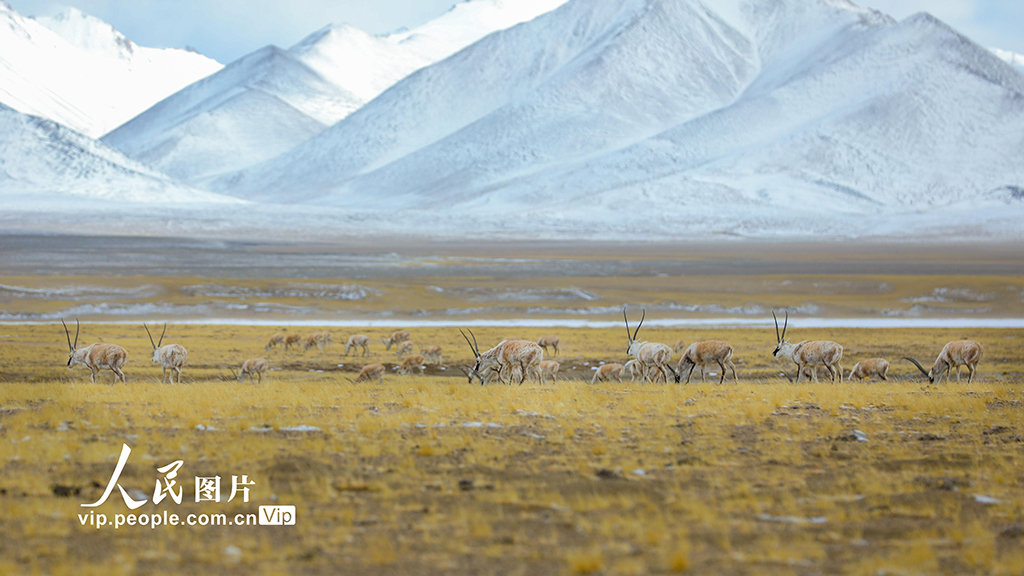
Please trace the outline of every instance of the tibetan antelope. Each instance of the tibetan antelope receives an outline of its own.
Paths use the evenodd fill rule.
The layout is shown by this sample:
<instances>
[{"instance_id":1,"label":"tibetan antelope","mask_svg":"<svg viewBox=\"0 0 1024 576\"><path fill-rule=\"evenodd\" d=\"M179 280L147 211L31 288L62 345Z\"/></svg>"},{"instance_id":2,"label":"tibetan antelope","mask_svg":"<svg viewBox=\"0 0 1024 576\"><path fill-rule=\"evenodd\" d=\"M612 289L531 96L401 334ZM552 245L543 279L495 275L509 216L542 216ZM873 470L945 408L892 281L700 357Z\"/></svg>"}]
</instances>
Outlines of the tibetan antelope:
<instances>
[{"instance_id":1,"label":"tibetan antelope","mask_svg":"<svg viewBox=\"0 0 1024 576\"><path fill-rule=\"evenodd\" d=\"M75 366L80 364L90 368L92 382L96 383L97 374L102 368L110 369L114 375L113 384L119 379L126 385L125 376L122 369L128 359L128 354L125 348L115 344L95 343L81 349L77 349L80 325L76 317L76 337L72 345L68 328L62 319L69 347L69 358L67 366L70 370Z\"/></svg>"},{"instance_id":2,"label":"tibetan antelope","mask_svg":"<svg viewBox=\"0 0 1024 576\"><path fill-rule=\"evenodd\" d=\"M603 381L607 381L614 377L619 382L621 382L624 367L622 364L614 363L609 363L601 366L596 370L590 384L595 384Z\"/></svg>"},{"instance_id":3,"label":"tibetan antelope","mask_svg":"<svg viewBox=\"0 0 1024 576\"><path fill-rule=\"evenodd\" d=\"M398 369L398 373L402 375L408 375L411 370L418 368L420 375L423 375L425 369L426 359L422 354L414 354L406 357Z\"/></svg>"},{"instance_id":4,"label":"tibetan antelope","mask_svg":"<svg viewBox=\"0 0 1024 576\"><path fill-rule=\"evenodd\" d=\"M382 384L385 382L383 376L386 370L384 365L379 363L375 363L364 366L355 380L348 379L353 383L357 383L375 378Z\"/></svg>"},{"instance_id":5,"label":"tibetan antelope","mask_svg":"<svg viewBox=\"0 0 1024 576\"><path fill-rule=\"evenodd\" d=\"M540 372L540 377L542 385L545 381L545 378L549 378L553 381L557 380L557 375L560 368L560 363L552 360L544 360L539 364Z\"/></svg>"},{"instance_id":6,"label":"tibetan antelope","mask_svg":"<svg viewBox=\"0 0 1024 576\"><path fill-rule=\"evenodd\" d=\"M904 358L914 364L932 383L937 382L944 372L949 381L949 371L954 368L960 382L960 366L966 366L969 371L968 383L972 382L977 370L977 365L983 356L984 350L979 342L972 340L960 340L949 342L943 347L930 370L926 372L919 362L909 357Z\"/></svg>"},{"instance_id":7,"label":"tibetan antelope","mask_svg":"<svg viewBox=\"0 0 1024 576\"><path fill-rule=\"evenodd\" d=\"M271 348L277 345L285 345L285 335L279 332L271 336L267 341L265 346L263 346L264 351L269 352Z\"/></svg>"},{"instance_id":8,"label":"tibetan antelope","mask_svg":"<svg viewBox=\"0 0 1024 576\"><path fill-rule=\"evenodd\" d=\"M636 360L628 360L623 366L622 375L629 374L631 378L630 382L634 382L638 377L642 379L642 374L640 366Z\"/></svg>"},{"instance_id":9,"label":"tibetan antelope","mask_svg":"<svg viewBox=\"0 0 1024 576\"><path fill-rule=\"evenodd\" d=\"M290 334L285 336L284 345L285 350L287 350L293 345L297 346L301 345L303 339L300 334Z\"/></svg>"},{"instance_id":10,"label":"tibetan antelope","mask_svg":"<svg viewBox=\"0 0 1024 576\"><path fill-rule=\"evenodd\" d=\"M177 374L177 383L180 384L182 371L182 367L187 359L188 353L184 347L178 344L174 344L162 345L162 341L166 332L167 324L165 323L163 331L158 342L154 342L146 324L144 322L144 327L146 330L153 348L153 363L161 365L162 369L162 375L161 384L167 379L170 383L174 382L174 375ZM170 379L168 376L168 371L170 371Z\"/></svg>"},{"instance_id":11,"label":"tibetan antelope","mask_svg":"<svg viewBox=\"0 0 1024 576\"><path fill-rule=\"evenodd\" d=\"M401 360L406 356L414 353L415 343L408 341L404 341L397 344L396 354L398 360Z\"/></svg>"},{"instance_id":12,"label":"tibetan antelope","mask_svg":"<svg viewBox=\"0 0 1024 576\"><path fill-rule=\"evenodd\" d=\"M392 346L399 343L411 340L411 333L406 330L396 330L391 335L386 338L381 338L381 341L385 346L388 352Z\"/></svg>"},{"instance_id":13,"label":"tibetan antelope","mask_svg":"<svg viewBox=\"0 0 1024 576\"><path fill-rule=\"evenodd\" d=\"M788 326L788 310L786 314L786 320L780 336L776 316L773 310L777 337L777 346L772 354L776 358L785 358L797 365L797 376L795 382L799 382L800 377L804 372L805 368L815 368L812 373L816 382L816 367L823 367L829 372L830 380L842 382L843 378L843 369L840 363L842 358L843 347L834 341L802 341L795 344L790 343L785 337Z\"/></svg>"},{"instance_id":14,"label":"tibetan antelope","mask_svg":"<svg viewBox=\"0 0 1024 576\"><path fill-rule=\"evenodd\" d=\"M545 354L548 352L548 347L552 347L554 351L554 355L558 355L560 351L560 337L552 335L548 335L540 338L535 342L544 350Z\"/></svg>"},{"instance_id":15,"label":"tibetan antelope","mask_svg":"<svg viewBox=\"0 0 1024 576\"><path fill-rule=\"evenodd\" d=\"M239 382L243 382L244 378L248 376L250 381L258 379L258 383L262 383L262 374L269 369L269 365L268 361L262 358L253 358L245 361L238 372L234 372L232 367L232 371Z\"/></svg>"},{"instance_id":16,"label":"tibetan antelope","mask_svg":"<svg viewBox=\"0 0 1024 576\"><path fill-rule=\"evenodd\" d=\"M470 329L469 333L473 338L472 343L460 328L460 331L473 351L477 362L471 372L484 383L496 375L500 383L504 382L503 373L508 369L510 383L512 375L517 367L521 370L519 383L522 384L530 373L539 374L539 365L543 358L544 353L542 348L534 342L525 340L504 340L494 347L481 354L475 336ZM484 372L489 372L485 378Z\"/></svg>"},{"instance_id":17,"label":"tibetan antelope","mask_svg":"<svg viewBox=\"0 0 1024 576\"><path fill-rule=\"evenodd\" d=\"M673 353L679 353L686 349L686 345L685 341L681 340L677 340L673 346Z\"/></svg>"},{"instance_id":18,"label":"tibetan antelope","mask_svg":"<svg viewBox=\"0 0 1024 576\"><path fill-rule=\"evenodd\" d=\"M370 354L368 349L370 341L369 336L361 334L356 334L351 336L350 336L346 343L344 356L348 356L350 351L355 352L357 347L362 347L362 352L361 356L366 356Z\"/></svg>"},{"instance_id":19,"label":"tibetan antelope","mask_svg":"<svg viewBox=\"0 0 1024 576\"><path fill-rule=\"evenodd\" d=\"M637 341L636 337L645 318L645 309L641 321L631 336L624 307L623 313L627 331L628 343L626 354L634 358L640 366L644 381L653 381L650 374L656 370L667 381L670 368L668 364L671 358L672 350L668 345L653 342Z\"/></svg>"},{"instance_id":20,"label":"tibetan antelope","mask_svg":"<svg viewBox=\"0 0 1024 576\"><path fill-rule=\"evenodd\" d=\"M304 350L309 350L315 347L321 351L325 349L329 350L332 339L331 332L320 332L312 334L306 338L303 344Z\"/></svg>"},{"instance_id":21,"label":"tibetan antelope","mask_svg":"<svg viewBox=\"0 0 1024 576\"><path fill-rule=\"evenodd\" d=\"M735 382L737 378L734 364L732 363L733 347L724 341L707 341L693 343L686 348L676 367L676 383L680 381L683 370L687 371L685 383L689 383L692 373L696 366L700 365L702 382L706 381L704 366L711 364L718 364L721 370L720 384L724 383L727 367L731 370Z\"/></svg>"},{"instance_id":22,"label":"tibetan antelope","mask_svg":"<svg viewBox=\"0 0 1024 576\"><path fill-rule=\"evenodd\" d=\"M868 378L876 376L882 380L888 380L887 373L890 367L890 363L883 358L874 358L863 360L855 364L851 370L848 379L849 380Z\"/></svg>"},{"instance_id":23,"label":"tibetan antelope","mask_svg":"<svg viewBox=\"0 0 1024 576\"><path fill-rule=\"evenodd\" d=\"M432 346L420 347L420 353L430 362L434 364L442 364L442 347L438 345L430 345Z\"/></svg>"}]
</instances>

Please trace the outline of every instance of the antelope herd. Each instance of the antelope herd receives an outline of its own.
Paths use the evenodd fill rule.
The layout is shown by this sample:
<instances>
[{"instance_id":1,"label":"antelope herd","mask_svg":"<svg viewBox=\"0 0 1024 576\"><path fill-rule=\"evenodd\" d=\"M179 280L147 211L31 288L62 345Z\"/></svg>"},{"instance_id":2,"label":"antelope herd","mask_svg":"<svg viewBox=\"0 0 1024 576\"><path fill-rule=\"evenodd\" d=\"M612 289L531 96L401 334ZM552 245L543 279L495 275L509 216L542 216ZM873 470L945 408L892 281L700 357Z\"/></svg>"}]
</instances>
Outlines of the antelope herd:
<instances>
[{"instance_id":1,"label":"antelope herd","mask_svg":"<svg viewBox=\"0 0 1024 576\"><path fill-rule=\"evenodd\" d=\"M670 372L676 383L691 381L693 371L699 367L703 383L707 366L718 370L719 384L724 384L728 371L737 382L733 345L721 340L686 343L679 339L672 345L637 339L647 314L645 310L635 329L631 332L626 312L623 308L627 339L625 363L609 362L593 366L592 384L614 380L621 383L627 374L632 382L669 382ZM475 333L459 331L474 355L474 364L458 366L471 383L523 383L529 377L544 382L558 380L562 363L543 359L549 347L559 355L561 338L551 334L534 341L507 337L488 350L481 352ZM843 345L827 340L790 342L788 338L788 310L780 332L777 315L772 311L776 334L776 345L771 357L795 364L795 378L783 373L791 382L798 383L802 377L817 381L819 369L827 373L831 382L843 382ZM109 369L115 380L127 384L123 370L128 358L128 350L116 344L96 343L78 349L80 325L76 318L76 335L73 342L67 324L62 320L69 351L67 366L84 365L90 369L93 384L101 370ZM961 379L961 366L968 369L968 383L972 383L984 351L982 345L975 340L959 340L946 343L928 371L913 357L905 357L933 384L944 375L949 380L951 370ZM398 362L393 369L405 377L416 370L422 376L430 363L442 371L442 348L438 345L419 345L419 354L408 330L398 330L380 339L387 352L395 345ZM162 368L161 383L181 384L183 366L188 358L188 351L180 344L162 344L168 328L165 323L159 339L155 341L147 325L142 323L152 347L152 362ZM280 347L286 352L294 345L302 343L302 351L317 348L321 353L330 349L333 334L325 331L307 335L274 333L263 348L268 352ZM883 358L869 358L857 362L847 375L850 381L872 378L888 381L889 361ZM238 371L230 368L237 381L251 380L260 383L270 364L265 358L251 358L242 363ZM371 337L365 334L354 334L347 339L344 356L361 349L361 357L371 356ZM388 368L380 362L363 366L354 382L383 381ZM678 362L671 366L672 354L680 354Z\"/></svg>"}]
</instances>

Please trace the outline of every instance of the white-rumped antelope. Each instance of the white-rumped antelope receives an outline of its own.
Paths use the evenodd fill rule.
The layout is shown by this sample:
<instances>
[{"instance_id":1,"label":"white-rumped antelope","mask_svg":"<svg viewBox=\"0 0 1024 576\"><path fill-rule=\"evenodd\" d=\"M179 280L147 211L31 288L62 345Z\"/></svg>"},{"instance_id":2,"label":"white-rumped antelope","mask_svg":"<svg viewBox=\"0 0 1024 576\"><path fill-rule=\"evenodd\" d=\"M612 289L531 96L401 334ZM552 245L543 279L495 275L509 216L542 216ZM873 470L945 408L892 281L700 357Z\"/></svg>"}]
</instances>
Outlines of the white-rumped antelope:
<instances>
[{"instance_id":1,"label":"white-rumped antelope","mask_svg":"<svg viewBox=\"0 0 1024 576\"><path fill-rule=\"evenodd\" d=\"M411 333L407 330L397 330L386 338L381 338L381 342L385 345L386 350L389 351L392 346L399 343L411 340Z\"/></svg>"},{"instance_id":2,"label":"white-rumped antelope","mask_svg":"<svg viewBox=\"0 0 1024 576\"><path fill-rule=\"evenodd\" d=\"M91 371L92 382L96 383L98 373L102 368L110 369L114 375L113 384L119 379L126 385L125 376L122 369L126 363L128 356L126 349L116 344L95 343L81 349L77 348L80 329L80 324L76 317L76 337L72 345L68 328L62 319L69 347L69 359L67 365L70 369L79 364L88 367Z\"/></svg>"},{"instance_id":3,"label":"white-rumped antelope","mask_svg":"<svg viewBox=\"0 0 1024 576\"><path fill-rule=\"evenodd\" d=\"M720 384L724 383L727 367L731 369L734 380L737 380L735 367L732 361L733 347L725 341L705 341L690 344L685 350L677 365L676 382L680 381L683 370L687 371L686 382L689 384L694 368L700 365L702 382L705 382L705 365L718 364L721 370Z\"/></svg>"},{"instance_id":4,"label":"white-rumped antelope","mask_svg":"<svg viewBox=\"0 0 1024 576\"><path fill-rule=\"evenodd\" d=\"M350 336L345 345L345 356L349 355L350 350L355 352L357 347L362 347L362 352L361 356L365 356L369 355L369 349L370 337L363 334L356 334L351 336Z\"/></svg>"},{"instance_id":5,"label":"white-rumped antelope","mask_svg":"<svg viewBox=\"0 0 1024 576\"><path fill-rule=\"evenodd\" d=\"M373 378L379 379L378 380L381 385L385 382L383 377L386 370L385 366L379 363L375 363L364 366L355 380L348 379L355 384L363 381L367 381Z\"/></svg>"},{"instance_id":6,"label":"white-rumped antelope","mask_svg":"<svg viewBox=\"0 0 1024 576\"><path fill-rule=\"evenodd\" d=\"M543 360L539 366L542 385L547 377L553 381L557 380L557 375L560 368L560 363L552 360Z\"/></svg>"},{"instance_id":7,"label":"white-rumped antelope","mask_svg":"<svg viewBox=\"0 0 1024 576\"><path fill-rule=\"evenodd\" d=\"M552 347L554 351L554 355L558 355L560 351L560 337L552 335L548 335L540 338L535 342L544 350L545 354L548 352L548 347Z\"/></svg>"},{"instance_id":8,"label":"white-rumped antelope","mask_svg":"<svg viewBox=\"0 0 1024 576\"><path fill-rule=\"evenodd\" d=\"M180 384L182 372L182 367L187 360L188 352L184 347L178 344L174 344L162 345L162 341L166 332L167 324L165 323L161 336L158 342L153 341L152 336L145 323L144 326L151 342L153 349L153 364L159 364L162 368L162 376L161 383L168 379L173 384L175 373L177 376L177 383ZM170 378L168 378L168 371L170 371Z\"/></svg>"},{"instance_id":9,"label":"white-rumped antelope","mask_svg":"<svg viewBox=\"0 0 1024 576\"><path fill-rule=\"evenodd\" d=\"M624 367L622 364L614 363L609 363L602 365L596 370L590 384L595 384L603 381L607 381L614 377L619 382L621 382Z\"/></svg>"},{"instance_id":10,"label":"white-rumped antelope","mask_svg":"<svg viewBox=\"0 0 1024 576\"><path fill-rule=\"evenodd\" d=\"M305 339L303 346L305 350L309 350L315 347L321 352L325 349L329 350L332 339L332 336L330 332L321 332L312 334Z\"/></svg>"},{"instance_id":11,"label":"white-rumped antelope","mask_svg":"<svg viewBox=\"0 0 1024 576\"><path fill-rule=\"evenodd\" d=\"M405 341L398 344L396 350L397 359L402 360L406 356L414 353L416 344L410 341Z\"/></svg>"},{"instance_id":12,"label":"white-rumped antelope","mask_svg":"<svg viewBox=\"0 0 1024 576\"><path fill-rule=\"evenodd\" d=\"M628 343L626 354L634 358L640 366L644 381L652 381L651 372L655 370L668 382L669 364L672 353L672 348L665 344L645 341L637 341L636 337L645 318L645 309L641 320L636 329L631 336L625 309L624 307L623 314L627 331Z\"/></svg>"},{"instance_id":13,"label":"white-rumped antelope","mask_svg":"<svg viewBox=\"0 0 1024 576\"><path fill-rule=\"evenodd\" d=\"M300 334L290 334L285 336L284 345L285 350L287 350L293 345L297 346L301 345L303 339Z\"/></svg>"},{"instance_id":14,"label":"white-rumped antelope","mask_svg":"<svg viewBox=\"0 0 1024 576\"><path fill-rule=\"evenodd\" d=\"M262 374L269 369L269 362L263 358L253 358L244 361L239 371L234 375L239 382L243 382L244 378L248 376L250 381L258 379L258 383L262 383Z\"/></svg>"},{"instance_id":15,"label":"white-rumped antelope","mask_svg":"<svg viewBox=\"0 0 1024 576\"><path fill-rule=\"evenodd\" d=\"M930 370L926 371L915 359L907 357L903 358L913 363L932 383L938 381L942 374L946 374L947 382L949 378L949 371L954 368L960 382L960 366L966 366L969 371L968 383L972 382L977 370L977 365L980 361L984 353L984 349L980 343L974 340L959 340L949 342L943 347Z\"/></svg>"},{"instance_id":16,"label":"white-rumped antelope","mask_svg":"<svg viewBox=\"0 0 1024 576\"><path fill-rule=\"evenodd\" d=\"M481 381L482 385L485 381L484 372L492 371L497 375L499 382L504 382L503 374L508 369L510 382L516 367L520 368L521 372L519 384L522 384L530 373L539 373L539 363L543 360L544 350L535 342L524 340L504 340L491 349L481 353L474 334L469 331L474 340L469 342L469 338L460 328L460 331L473 351L476 359L476 363L472 371ZM488 382L492 375L487 375Z\"/></svg>"},{"instance_id":17,"label":"white-rumped antelope","mask_svg":"<svg viewBox=\"0 0 1024 576\"><path fill-rule=\"evenodd\" d=\"M679 353L686 349L686 342L682 340L677 340L673 346L673 353Z\"/></svg>"},{"instance_id":18,"label":"white-rumped antelope","mask_svg":"<svg viewBox=\"0 0 1024 576\"><path fill-rule=\"evenodd\" d=\"M795 344L790 343L785 337L788 326L788 311L783 329L780 335L775 313L772 311L777 335L777 345L773 353L774 358L785 358L797 365L797 376L795 382L799 382L800 377L806 368L824 367L829 373L831 382L837 379L841 383L843 379L843 370L841 363L843 352L843 347L834 341L802 341ZM817 382L816 369L813 373L815 382Z\"/></svg>"},{"instance_id":19,"label":"white-rumped antelope","mask_svg":"<svg viewBox=\"0 0 1024 576\"><path fill-rule=\"evenodd\" d=\"M284 346L285 342L285 335L281 333L274 333L270 338L265 346L265 351L269 351L275 347L279 345Z\"/></svg>"},{"instance_id":20,"label":"white-rumped antelope","mask_svg":"<svg viewBox=\"0 0 1024 576\"><path fill-rule=\"evenodd\" d=\"M888 380L887 373L890 367L890 363L883 358L871 358L856 363L850 372L848 380L868 378L875 376L883 380Z\"/></svg>"},{"instance_id":21,"label":"white-rumped antelope","mask_svg":"<svg viewBox=\"0 0 1024 576\"><path fill-rule=\"evenodd\" d=\"M441 346L437 345L429 345L431 346L420 347L420 352L431 364L442 364L442 354L443 350Z\"/></svg>"},{"instance_id":22,"label":"white-rumped antelope","mask_svg":"<svg viewBox=\"0 0 1024 576\"><path fill-rule=\"evenodd\" d=\"M624 377L625 373L630 375L630 382L634 382L638 377L641 378L643 376L641 368L639 364L636 360L628 360L623 366L622 373Z\"/></svg>"},{"instance_id":23,"label":"white-rumped antelope","mask_svg":"<svg viewBox=\"0 0 1024 576\"><path fill-rule=\"evenodd\" d=\"M422 354L414 354L405 357L397 372L402 375L408 375L411 370L418 368L420 375L423 375L425 369L426 359Z\"/></svg>"}]
</instances>

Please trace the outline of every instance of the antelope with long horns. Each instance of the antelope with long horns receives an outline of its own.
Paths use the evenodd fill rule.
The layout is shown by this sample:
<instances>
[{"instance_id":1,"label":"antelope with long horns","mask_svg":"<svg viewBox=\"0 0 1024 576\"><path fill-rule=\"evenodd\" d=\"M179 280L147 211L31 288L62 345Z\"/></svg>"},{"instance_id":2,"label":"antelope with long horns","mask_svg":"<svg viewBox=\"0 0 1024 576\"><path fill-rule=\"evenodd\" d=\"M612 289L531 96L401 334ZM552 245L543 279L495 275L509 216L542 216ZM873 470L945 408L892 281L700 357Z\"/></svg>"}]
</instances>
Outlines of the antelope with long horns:
<instances>
[{"instance_id":1,"label":"antelope with long horns","mask_svg":"<svg viewBox=\"0 0 1024 576\"><path fill-rule=\"evenodd\" d=\"M481 384L485 383L484 372L492 372L485 377L488 382L495 374L500 382L504 383L503 373L508 369L510 382L515 367L521 368L520 385L524 382L529 373L539 373L539 365L543 358L544 353L542 348L534 342L525 340L504 340L489 350L481 353L472 330L468 331L473 338L472 343L463 331L459 329L474 353L476 360L472 373L481 380Z\"/></svg>"},{"instance_id":2,"label":"antelope with long horns","mask_svg":"<svg viewBox=\"0 0 1024 576\"><path fill-rule=\"evenodd\" d=\"M650 374L656 370L667 381L670 368L668 364L672 354L672 348L665 344L635 340L645 318L645 309L641 320L631 336L625 307L623 313L627 331L628 343L626 354L634 358L640 366L644 381L653 381Z\"/></svg>"},{"instance_id":3,"label":"antelope with long horns","mask_svg":"<svg viewBox=\"0 0 1024 576\"><path fill-rule=\"evenodd\" d=\"M355 380L348 379L353 383L357 383L375 378L382 384L385 382L383 376L386 370L385 366L379 363L375 363L364 366Z\"/></svg>"},{"instance_id":4,"label":"antelope with long horns","mask_svg":"<svg viewBox=\"0 0 1024 576\"><path fill-rule=\"evenodd\" d=\"M950 369L955 369L958 377L958 383L960 379L960 366L966 366L969 371L968 383L972 382L977 370L977 366L985 351L979 342L972 340L959 340L949 342L943 347L930 370L926 371L915 359L907 357L903 358L911 362L933 383L938 381L942 374L945 374L948 382Z\"/></svg>"},{"instance_id":5,"label":"antelope with long horns","mask_svg":"<svg viewBox=\"0 0 1024 576\"><path fill-rule=\"evenodd\" d=\"M683 371L687 370L686 383L690 382L693 370L700 365L702 382L705 382L705 365L718 364L721 370L720 384L724 383L727 367L731 369L734 380L737 380L735 367L731 360L733 355L733 346L723 341L694 342L686 348L676 367L676 383L680 381Z\"/></svg>"},{"instance_id":6,"label":"antelope with long horns","mask_svg":"<svg viewBox=\"0 0 1024 576\"><path fill-rule=\"evenodd\" d=\"M795 382L799 382L801 374L808 368L824 367L829 373L831 381L835 382L837 378L841 384L843 377L843 369L840 363L842 358L843 347L834 341L802 341L795 344L789 342L785 337L788 326L788 311L783 329L780 335L775 313L773 312L777 337L777 345L773 353L774 358L785 358L797 365L797 374ZM814 380L817 381L816 370L813 370Z\"/></svg>"},{"instance_id":7,"label":"antelope with long horns","mask_svg":"<svg viewBox=\"0 0 1024 576\"><path fill-rule=\"evenodd\" d=\"M357 347L362 347L362 352L361 356L365 356L369 355L369 349L370 337L363 334L356 334L351 336L350 336L346 343L344 356L348 356L350 351L355 352Z\"/></svg>"},{"instance_id":8,"label":"antelope with long horns","mask_svg":"<svg viewBox=\"0 0 1024 576\"><path fill-rule=\"evenodd\" d=\"M890 367L890 363L883 358L871 358L859 362L851 369L848 380L868 378L875 376L883 380L888 380L887 373Z\"/></svg>"},{"instance_id":9,"label":"antelope with long horns","mask_svg":"<svg viewBox=\"0 0 1024 576\"><path fill-rule=\"evenodd\" d=\"M437 345L429 345L431 346L420 347L420 352L430 363L437 364L442 364L442 354L443 350L441 346Z\"/></svg>"},{"instance_id":10,"label":"antelope with long horns","mask_svg":"<svg viewBox=\"0 0 1024 576\"><path fill-rule=\"evenodd\" d=\"M247 375L251 381L258 379L258 383L262 383L262 375L269 367L268 361L263 358L251 358L242 363L241 369L236 373L232 367L232 371L239 382L242 382Z\"/></svg>"},{"instance_id":11,"label":"antelope with long horns","mask_svg":"<svg viewBox=\"0 0 1024 576\"><path fill-rule=\"evenodd\" d=\"M558 355L560 351L560 337L552 335L548 335L540 338L535 342L544 350L545 354L548 352L548 347L552 347L554 351L554 355Z\"/></svg>"},{"instance_id":12,"label":"antelope with long horns","mask_svg":"<svg viewBox=\"0 0 1024 576\"><path fill-rule=\"evenodd\" d=\"M265 346L265 351L269 351L276 346L285 344L285 335L280 333L274 333L270 338L268 342Z\"/></svg>"},{"instance_id":13,"label":"antelope with long horns","mask_svg":"<svg viewBox=\"0 0 1024 576\"><path fill-rule=\"evenodd\" d=\"M603 381L607 381L614 377L620 383L624 367L622 364L614 363L609 363L600 366L596 371L591 381L591 384L595 384Z\"/></svg>"},{"instance_id":14,"label":"antelope with long horns","mask_svg":"<svg viewBox=\"0 0 1024 576\"><path fill-rule=\"evenodd\" d=\"M414 354L406 357L398 369L398 373L402 375L408 375L411 370L418 368L420 375L423 375L425 369L426 359L422 354Z\"/></svg>"},{"instance_id":15,"label":"antelope with long horns","mask_svg":"<svg viewBox=\"0 0 1024 576\"><path fill-rule=\"evenodd\" d=\"M110 369L114 375L113 384L119 379L126 385L125 376L122 369L128 359L128 354L125 348L115 344L95 343L81 349L77 348L80 329L80 324L76 317L76 337L72 345L68 328L62 319L69 347L69 359L67 365L69 369L80 364L90 368L92 382L96 383L98 373L102 368Z\"/></svg>"},{"instance_id":16,"label":"antelope with long horns","mask_svg":"<svg viewBox=\"0 0 1024 576\"><path fill-rule=\"evenodd\" d=\"M411 340L411 333L406 330L396 330L391 335L386 338L381 338L381 342L385 345L386 350L389 351L392 346L398 343Z\"/></svg>"},{"instance_id":17,"label":"antelope with long horns","mask_svg":"<svg viewBox=\"0 0 1024 576\"><path fill-rule=\"evenodd\" d=\"M165 323L161 336L158 342L154 342L152 336L145 323L144 326L151 342L153 349L153 364L159 364L162 368L162 375L161 384L167 379L170 383L174 383L174 375L177 374L177 383L180 384L182 371L182 367L187 359L188 353L184 347L178 344L174 344L162 345L162 341L166 333L167 324ZM170 371L170 379L168 376L168 371Z\"/></svg>"}]
</instances>

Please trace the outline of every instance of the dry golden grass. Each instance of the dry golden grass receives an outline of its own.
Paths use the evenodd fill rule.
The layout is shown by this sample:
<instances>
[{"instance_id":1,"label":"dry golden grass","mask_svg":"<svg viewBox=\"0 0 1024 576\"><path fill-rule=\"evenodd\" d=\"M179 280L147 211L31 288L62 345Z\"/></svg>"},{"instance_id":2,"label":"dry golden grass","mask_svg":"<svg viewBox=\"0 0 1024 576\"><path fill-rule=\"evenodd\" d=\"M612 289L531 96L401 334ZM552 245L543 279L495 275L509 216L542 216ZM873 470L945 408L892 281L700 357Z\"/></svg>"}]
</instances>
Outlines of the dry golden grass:
<instances>
[{"instance_id":1,"label":"dry golden grass","mask_svg":"<svg viewBox=\"0 0 1024 576\"><path fill-rule=\"evenodd\" d=\"M929 363L945 340L971 336L987 347L978 381L927 385L897 361L892 382L790 383L777 375L785 367L770 358L775 335L764 330L678 331L643 329L644 338L665 341L723 338L734 343L740 382L681 384L586 383L597 361L623 361L624 330L557 330L563 341L562 372L570 377L549 385L472 386L450 366L470 359L457 329L414 329L414 340L444 346L447 372L434 368L425 376L397 377L379 342L367 359L339 357L347 332L336 329L331 352L263 352L266 336L288 327L172 326L166 339L190 348L183 386L161 384L142 326L84 324L81 342L114 341L129 349L128 385L90 384L87 370L68 371L60 325L4 325L0 357L0 573L460 574L829 573L1019 574L1024 567L1024 396L1021 385L1024 338L1014 330L809 330L794 332L794 338L831 338L846 345L845 368L864 357L912 354ZM298 523L289 527L82 527L77 518L105 487L123 441L134 448L120 484L151 495L157 467L182 458L185 502L146 504L138 512L254 514L258 505L295 504ZM249 502L194 503L192 477L244 475L255 481ZM235 383L225 366L265 354L273 368L261 385ZM347 382L359 365L387 360L389 369L385 384ZM483 347L509 335L534 339L552 330L475 329ZM116 494L97 511L113 514L129 512ZM306 425L319 431L289 432L282 429ZM852 440L853 429L867 434L868 442Z\"/></svg>"}]
</instances>

